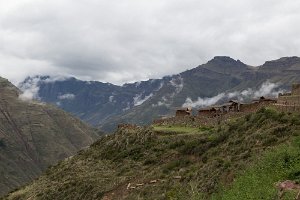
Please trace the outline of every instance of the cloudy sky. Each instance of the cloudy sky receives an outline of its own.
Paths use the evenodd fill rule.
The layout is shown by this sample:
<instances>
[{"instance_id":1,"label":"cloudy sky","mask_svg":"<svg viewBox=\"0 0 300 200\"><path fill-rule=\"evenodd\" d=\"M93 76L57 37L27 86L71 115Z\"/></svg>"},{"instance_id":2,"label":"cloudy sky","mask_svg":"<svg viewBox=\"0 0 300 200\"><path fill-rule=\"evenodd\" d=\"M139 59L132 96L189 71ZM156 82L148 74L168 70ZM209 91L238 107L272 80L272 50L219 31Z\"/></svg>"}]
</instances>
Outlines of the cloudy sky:
<instances>
[{"instance_id":1,"label":"cloudy sky","mask_svg":"<svg viewBox=\"0 0 300 200\"><path fill-rule=\"evenodd\" d=\"M173 74L180 72L206 62L216 55L227 55L251 65L261 65L266 60L276 59L283 56L300 56L300 1L294 0L229 0L223 1L215 0L53 0L0 0L0 76L7 78L15 83L30 75L69 75L88 80L96 80L118 84L151 78L158 78L164 75Z\"/></svg>"}]
</instances>

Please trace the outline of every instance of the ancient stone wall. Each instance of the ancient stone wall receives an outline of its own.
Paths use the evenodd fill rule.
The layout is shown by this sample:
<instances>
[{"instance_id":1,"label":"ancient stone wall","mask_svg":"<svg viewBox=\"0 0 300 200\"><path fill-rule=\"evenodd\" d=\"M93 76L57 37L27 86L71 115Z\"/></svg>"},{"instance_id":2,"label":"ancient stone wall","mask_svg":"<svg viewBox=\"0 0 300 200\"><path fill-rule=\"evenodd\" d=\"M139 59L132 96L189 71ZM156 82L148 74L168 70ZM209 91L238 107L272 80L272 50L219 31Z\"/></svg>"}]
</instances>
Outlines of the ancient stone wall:
<instances>
[{"instance_id":1,"label":"ancient stone wall","mask_svg":"<svg viewBox=\"0 0 300 200\"><path fill-rule=\"evenodd\" d=\"M191 115L189 114L191 113L184 110L177 110L176 113L176 117L183 117Z\"/></svg>"},{"instance_id":2,"label":"ancient stone wall","mask_svg":"<svg viewBox=\"0 0 300 200\"><path fill-rule=\"evenodd\" d=\"M293 105L295 104L300 105L300 95L293 95L291 96L279 96L278 100L278 104L289 105Z\"/></svg>"},{"instance_id":3,"label":"ancient stone wall","mask_svg":"<svg viewBox=\"0 0 300 200\"><path fill-rule=\"evenodd\" d=\"M292 95L300 95L300 84L293 84L292 87Z\"/></svg>"},{"instance_id":4,"label":"ancient stone wall","mask_svg":"<svg viewBox=\"0 0 300 200\"><path fill-rule=\"evenodd\" d=\"M272 105L278 110L284 112L300 112L300 106L299 104L297 105L298 104L290 105L276 104Z\"/></svg>"},{"instance_id":5,"label":"ancient stone wall","mask_svg":"<svg viewBox=\"0 0 300 200\"><path fill-rule=\"evenodd\" d=\"M273 104L273 102L267 101L263 101L261 102L254 103L248 104L244 104L240 105L240 112L247 113L252 113L257 111L262 108Z\"/></svg>"}]
</instances>

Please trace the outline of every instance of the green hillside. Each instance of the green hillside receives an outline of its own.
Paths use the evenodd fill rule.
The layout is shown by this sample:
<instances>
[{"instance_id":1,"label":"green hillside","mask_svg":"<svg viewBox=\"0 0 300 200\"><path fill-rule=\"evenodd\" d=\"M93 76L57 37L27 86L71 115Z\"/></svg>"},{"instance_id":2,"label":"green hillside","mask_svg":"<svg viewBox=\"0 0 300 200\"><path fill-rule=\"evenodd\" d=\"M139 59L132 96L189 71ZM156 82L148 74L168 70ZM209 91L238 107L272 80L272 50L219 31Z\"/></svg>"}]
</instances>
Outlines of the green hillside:
<instances>
[{"instance_id":1,"label":"green hillside","mask_svg":"<svg viewBox=\"0 0 300 200\"><path fill-rule=\"evenodd\" d=\"M48 166L56 163L61 160L73 155L79 150L93 143L99 136L100 132L95 129L90 127L79 120L71 116L65 112L47 104L36 101L24 101L19 98L20 92L17 88L5 79L0 78L0 196L3 195L13 189L31 181L42 173Z\"/></svg>"},{"instance_id":2,"label":"green hillside","mask_svg":"<svg viewBox=\"0 0 300 200\"><path fill-rule=\"evenodd\" d=\"M102 199L106 200L113 199L244 199L271 199L268 197L276 197L277 193L275 186L276 182L286 180L299 180L299 168L300 114L281 113L271 109L263 109L258 112L239 119L229 121L216 127L200 127L196 129L172 127L151 127L121 128L114 134L102 137L89 148L81 151L75 156L63 161L49 169L41 176L31 184L8 195L4 199ZM286 194L285 198L289 198L291 194Z\"/></svg>"}]
</instances>

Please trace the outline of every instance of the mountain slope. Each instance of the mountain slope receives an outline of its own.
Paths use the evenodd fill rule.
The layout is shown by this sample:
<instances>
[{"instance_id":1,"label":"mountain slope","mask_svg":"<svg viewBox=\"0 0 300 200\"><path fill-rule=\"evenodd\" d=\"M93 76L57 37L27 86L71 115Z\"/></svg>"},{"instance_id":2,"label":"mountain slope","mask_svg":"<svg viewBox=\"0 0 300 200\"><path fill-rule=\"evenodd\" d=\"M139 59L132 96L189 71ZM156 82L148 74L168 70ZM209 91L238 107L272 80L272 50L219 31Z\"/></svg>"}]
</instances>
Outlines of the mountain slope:
<instances>
[{"instance_id":1,"label":"mountain slope","mask_svg":"<svg viewBox=\"0 0 300 200\"><path fill-rule=\"evenodd\" d=\"M268 81L280 84L280 88L286 88L294 82L300 82L300 59L297 57L287 57L272 61L267 62L261 66L253 67L247 65L238 60L223 56L217 56L208 62L193 69L175 75L163 77L162 79L156 79L117 86L107 83L82 81L72 78L61 80L51 80L51 77L39 77L28 79L19 87L23 88L28 83L33 82L38 89L38 95L43 101L56 104L65 110L74 114L90 124L101 127L104 130L111 131L115 129L117 124L122 123L126 123L149 124L151 121L159 116L173 114L175 109L182 106L189 97L194 102L200 97L213 97L224 92L238 92L250 88L254 90L258 89L264 82Z\"/></svg>"},{"instance_id":2,"label":"mountain slope","mask_svg":"<svg viewBox=\"0 0 300 200\"><path fill-rule=\"evenodd\" d=\"M193 131L184 127L179 128L189 130L185 132L163 132L151 127L145 128L128 126L120 129L114 134L101 138L88 149L81 151L75 156L52 167L38 179L31 184L15 192L8 195L5 199L112 199L207 199L224 187L229 187L239 174L250 166L255 166L258 160L264 157L265 153L274 151L281 146L285 146L295 140L299 141L300 135L300 118L299 114L280 113L274 110L262 109L257 113L235 120L231 121L216 127L203 127ZM286 176L274 178L274 182L282 180L278 178L289 178ZM276 196L277 192L274 188L272 195ZM268 187L275 187L272 181ZM250 196L248 199L257 199ZM282 156L282 160L288 157Z\"/></svg>"},{"instance_id":3,"label":"mountain slope","mask_svg":"<svg viewBox=\"0 0 300 200\"><path fill-rule=\"evenodd\" d=\"M291 84L295 82L300 82L300 59L296 57L284 58L270 62L272 64L265 64L256 68L250 67L237 60L236 61L228 57L215 57L214 59L205 64L201 65L196 68L184 72L178 75L172 76L172 79L164 82L164 86L151 98L139 106L135 107L116 116L111 117L101 124L102 129L111 130L117 124L125 122L141 124L145 124L149 123L160 115L170 115L174 114L175 109L182 106L188 97L195 102L200 97L213 97L224 92L235 92L239 93L244 90L250 88L255 91L259 89L266 81L277 83L283 89L288 89ZM277 70L267 69L268 65L272 66L276 66ZM293 70L288 70L291 66Z\"/></svg>"},{"instance_id":4,"label":"mountain slope","mask_svg":"<svg viewBox=\"0 0 300 200\"><path fill-rule=\"evenodd\" d=\"M79 120L60 110L53 106L35 101L25 101L18 98L21 92L13 85L3 78L0 78L0 168L0 195L2 195L10 190L19 186L35 178L50 165L58 161L75 154L78 150L91 144L95 139L99 137L99 132L83 123Z\"/></svg>"}]
</instances>

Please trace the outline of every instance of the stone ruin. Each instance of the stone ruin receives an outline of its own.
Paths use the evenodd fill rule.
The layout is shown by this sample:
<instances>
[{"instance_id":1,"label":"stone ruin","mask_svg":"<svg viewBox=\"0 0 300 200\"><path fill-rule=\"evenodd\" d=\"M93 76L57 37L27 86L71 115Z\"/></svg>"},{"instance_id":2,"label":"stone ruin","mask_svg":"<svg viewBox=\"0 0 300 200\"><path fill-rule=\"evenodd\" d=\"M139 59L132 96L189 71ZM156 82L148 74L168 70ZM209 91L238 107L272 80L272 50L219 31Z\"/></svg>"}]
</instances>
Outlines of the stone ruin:
<instances>
[{"instance_id":1,"label":"stone ruin","mask_svg":"<svg viewBox=\"0 0 300 200\"><path fill-rule=\"evenodd\" d=\"M278 101L275 105L279 110L288 112L292 112L294 111L299 112L300 110L300 84L293 84L292 86L292 90L290 93L286 93L282 94L280 93L278 97Z\"/></svg>"},{"instance_id":2,"label":"stone ruin","mask_svg":"<svg viewBox=\"0 0 300 200\"><path fill-rule=\"evenodd\" d=\"M200 124L205 125L213 125L222 121L225 121L233 117L241 117L247 114L256 112L260 109L268 106L273 107L281 111L294 112L292 111L300 112L300 84L292 84L292 90L290 93L280 94L279 93L278 98L270 98L262 96L258 99L254 99L249 103L243 103L236 100L231 100L228 102L221 105L215 105L208 107L199 109L197 116L192 116L192 108L183 108L177 109L174 117L165 118L161 119L154 120L154 124L160 125L173 124L195 124L195 126Z\"/></svg>"}]
</instances>

